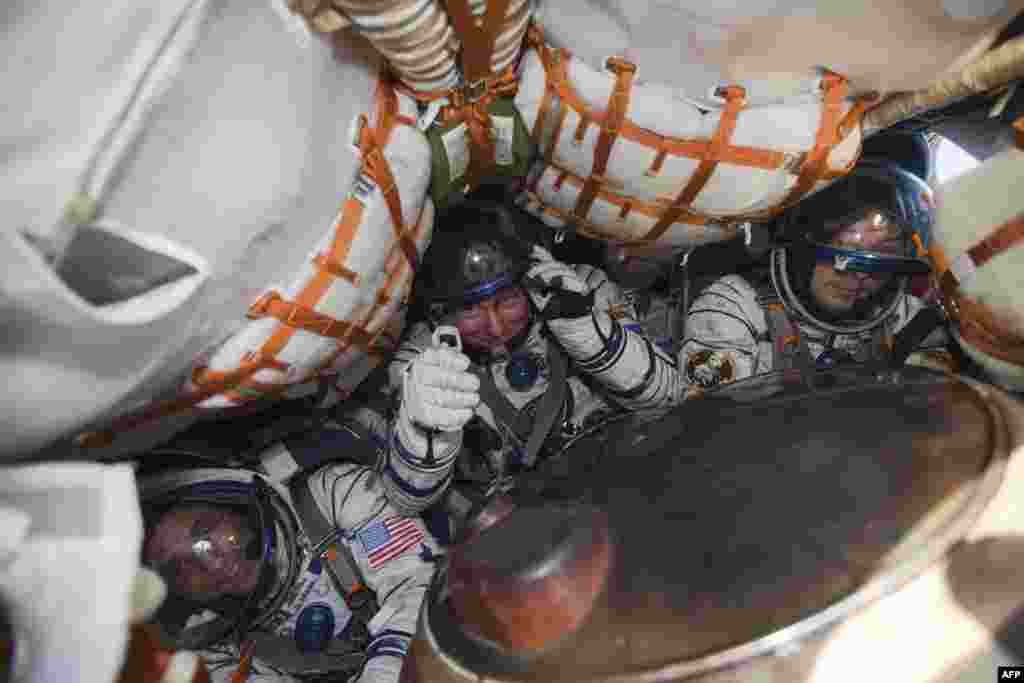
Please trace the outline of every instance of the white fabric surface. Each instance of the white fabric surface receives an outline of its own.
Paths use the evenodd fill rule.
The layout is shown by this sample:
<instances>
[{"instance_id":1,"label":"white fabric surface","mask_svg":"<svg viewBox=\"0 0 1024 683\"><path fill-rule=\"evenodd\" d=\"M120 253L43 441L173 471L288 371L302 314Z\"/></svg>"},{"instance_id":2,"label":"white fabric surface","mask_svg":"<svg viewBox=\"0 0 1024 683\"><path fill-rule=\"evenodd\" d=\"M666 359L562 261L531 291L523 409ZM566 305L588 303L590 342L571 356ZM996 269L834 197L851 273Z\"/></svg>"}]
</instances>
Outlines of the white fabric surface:
<instances>
[{"instance_id":1,"label":"white fabric surface","mask_svg":"<svg viewBox=\"0 0 1024 683\"><path fill-rule=\"evenodd\" d=\"M534 14L555 46L568 48L597 69L609 55L622 55L641 65L637 77L640 81L661 84L679 95L713 106L712 90L721 85L742 84L754 100L786 97L821 65L848 76L857 90L897 91L921 88L972 50L985 47L1004 25L1024 8L1022 0L1004 0L997 9L988 4L974 16L955 7L963 3L939 3L928 0L870 0L855 4L833 0L729 0L710 3L697 0L541 0Z\"/></svg>"},{"instance_id":2,"label":"white fabric surface","mask_svg":"<svg viewBox=\"0 0 1024 683\"><path fill-rule=\"evenodd\" d=\"M937 189L937 207L933 238L942 248L947 258L952 261L990 234L994 229L1024 212L1024 195L1019 190L1021 177L1024 172L1024 150L1010 149ZM983 301L1019 333L1024 332L1024 247L1018 245L996 256L988 263L978 268L969 282L961 283L963 291L976 301ZM965 351L985 368L997 382L1014 391L1024 390L1024 369L992 357L968 344L964 344Z\"/></svg>"},{"instance_id":3,"label":"white fabric surface","mask_svg":"<svg viewBox=\"0 0 1024 683\"><path fill-rule=\"evenodd\" d=\"M820 79L812 72L780 101L751 98L738 115L729 144L784 153L794 160L814 147L824 107ZM530 176L540 175L535 186L536 196L547 206L563 214L572 214L585 179L591 174L601 127L589 124L580 143L575 138L581 119L578 112L554 97L541 137L541 148L552 146L553 164L537 163ZM634 203L638 200L649 206L663 206L672 202L698 168L699 160L668 154L659 173L648 173L659 151L619 135L609 153L604 188ZM797 182L798 176L785 167L769 170L722 161L693 201L692 207L701 214L727 218L776 207ZM639 127L670 138L705 140L712 138L718 128L724 101L709 103L673 91L662 84L633 83L625 119ZM622 216L622 208L598 195L587 215L592 231L612 240L635 240L649 233L658 219L635 209ZM593 111L605 111L615 80L609 70L596 70L580 58L570 58L566 70L572 89ZM528 128L533 129L546 93L546 75L538 53L530 49L523 60L523 76L516 100ZM689 224L681 219L659 238L658 243L694 246L727 238L733 234L713 227ZM829 152L828 169L841 172L855 161L861 142L860 129L855 129ZM554 140L558 111L567 108L565 119ZM538 212L526 195L520 200L531 212ZM843 102L841 114L853 107L851 102ZM563 168L573 174L562 179ZM819 181L812 190L828 185ZM641 63L636 74L645 73ZM711 108L703 112L698 106Z\"/></svg>"},{"instance_id":4,"label":"white fabric surface","mask_svg":"<svg viewBox=\"0 0 1024 683\"><path fill-rule=\"evenodd\" d=\"M382 193L376 192L369 203L343 265L361 274L362 280L356 285L336 277L313 309L334 319L352 321L372 335L389 324L396 317L404 321L405 310L404 299L411 286L414 273L393 239L394 227ZM421 257L429 243L433 227L434 207L429 197L423 202L429 179L429 150L421 132L401 125L393 134L396 144L389 145L385 155L395 171L407 225L416 226L415 244ZM251 381L265 384L297 384L317 378L316 370L337 353L338 339L296 329L276 356L279 361L290 364L287 370L268 368L256 372ZM261 348L280 326L278 319L269 317L250 322L216 351L209 364L211 371L226 372L237 369L249 352ZM323 235L288 287L270 287L288 301L295 301L298 295L318 274L312 258L328 252L336 238L335 223L342 218L340 213L335 220L325 221ZM336 383L339 389L354 389L372 367L360 345L355 344L331 362L341 375ZM203 402L202 407L233 405L233 401L221 394ZM389 302L368 314L380 292L389 295ZM388 273L398 274L386 288ZM403 151L411 157L403 161L399 156ZM360 376L356 368L365 370Z\"/></svg>"},{"instance_id":5,"label":"white fabric surface","mask_svg":"<svg viewBox=\"0 0 1024 683\"><path fill-rule=\"evenodd\" d=\"M6 539L0 553L0 595L12 610L16 643L15 680L36 683L101 683L113 681L121 666L126 647L142 533L142 525L133 473L131 467L78 464L57 465L51 464L0 469L0 538Z\"/></svg>"},{"instance_id":6,"label":"white fabric surface","mask_svg":"<svg viewBox=\"0 0 1024 683\"><path fill-rule=\"evenodd\" d=\"M27 456L61 435L71 435L88 422L131 410L154 396L178 390L194 360L242 325L247 306L272 282L289 281L323 232L356 170L358 159L343 130L355 114L370 112L379 58L356 36L344 35L336 48L313 36L278 0L180 0L71 5L17 1L4 7L0 51L8 67L0 78L9 106L0 113L0 140L7 151L0 163L3 266L0 270L0 369L5 379L0 396L0 457ZM68 200L84 191L100 204L95 226L193 267L194 273L124 302L93 306L57 277L32 241L59 248L74 231L60 218ZM168 436L161 433L115 449L136 450ZM97 269L116 269L119 264L97 263Z\"/></svg>"}]
</instances>

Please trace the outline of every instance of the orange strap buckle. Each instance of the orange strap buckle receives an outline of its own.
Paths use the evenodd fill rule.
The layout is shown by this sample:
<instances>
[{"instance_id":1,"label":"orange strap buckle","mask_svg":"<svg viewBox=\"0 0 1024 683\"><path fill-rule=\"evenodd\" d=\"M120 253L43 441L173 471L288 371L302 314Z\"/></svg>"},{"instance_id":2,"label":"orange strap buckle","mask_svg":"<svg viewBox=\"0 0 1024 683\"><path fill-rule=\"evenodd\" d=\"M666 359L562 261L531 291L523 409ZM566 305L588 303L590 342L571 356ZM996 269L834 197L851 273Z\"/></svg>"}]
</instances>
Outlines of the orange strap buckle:
<instances>
[{"instance_id":1,"label":"orange strap buckle","mask_svg":"<svg viewBox=\"0 0 1024 683\"><path fill-rule=\"evenodd\" d=\"M487 95L489 90L488 83L488 79L483 78L474 82L470 82L463 85L461 89L461 95L466 103L471 104L475 103Z\"/></svg>"}]
</instances>

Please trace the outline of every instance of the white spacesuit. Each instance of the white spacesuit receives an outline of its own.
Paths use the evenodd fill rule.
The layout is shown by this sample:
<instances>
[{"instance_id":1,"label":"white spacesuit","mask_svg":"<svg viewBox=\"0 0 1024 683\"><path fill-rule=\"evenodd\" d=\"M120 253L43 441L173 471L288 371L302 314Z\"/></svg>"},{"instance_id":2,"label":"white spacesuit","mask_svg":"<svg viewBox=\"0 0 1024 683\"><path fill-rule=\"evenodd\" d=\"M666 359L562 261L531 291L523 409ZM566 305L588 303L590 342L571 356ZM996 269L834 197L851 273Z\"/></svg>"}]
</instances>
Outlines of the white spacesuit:
<instances>
[{"instance_id":1,"label":"white spacesuit","mask_svg":"<svg viewBox=\"0 0 1024 683\"><path fill-rule=\"evenodd\" d=\"M265 473L236 469L181 469L140 477L140 488L147 525L143 561L162 575L170 588L169 606L160 615L165 631L202 652L214 680L226 681L240 666L251 667L247 681L289 681L312 674L365 683L397 683L423 598L432 576L439 546L419 518L403 517L385 498L379 475L365 465L348 462L320 467L307 477L302 474L307 464L367 447L350 428L329 422L324 431L274 445L263 457ZM251 647L251 663L242 664L239 651Z\"/></svg>"},{"instance_id":2,"label":"white spacesuit","mask_svg":"<svg viewBox=\"0 0 1024 683\"><path fill-rule=\"evenodd\" d=\"M612 411L662 407L683 400L687 386L674 361L641 332L628 299L601 271L585 265L572 267L554 260L546 250L522 243L508 211L497 205L468 205L449 215L446 222L463 229L438 233L427 257L428 274L419 293L431 303L430 322L413 328L390 366L392 386L402 389L402 400L392 426L385 478L391 500L409 514L424 509L443 496L464 440L470 452L485 455L493 475L498 476L509 466L532 467L543 444L551 447ZM454 325L465 351L435 345L436 331Z\"/></svg>"},{"instance_id":3,"label":"white spacesuit","mask_svg":"<svg viewBox=\"0 0 1024 683\"><path fill-rule=\"evenodd\" d=\"M684 370L689 381L706 388L721 382L736 380L780 369L771 334L767 306L772 304L768 296L759 296L754 286L738 275L726 275L708 286L694 302L688 321L687 338L683 346ZM924 306L920 300L910 295L902 294L894 311L870 329L853 333L834 333L798 318L790 321L817 367L824 368L841 361L867 362L884 358L892 337Z\"/></svg>"},{"instance_id":4,"label":"white spacesuit","mask_svg":"<svg viewBox=\"0 0 1024 683\"><path fill-rule=\"evenodd\" d=\"M784 230L791 242L772 251L770 280L755 283L736 275L726 275L708 286L690 305L680 362L688 381L705 388L775 370L825 368L847 362L883 362L891 349L893 338L925 305L906 291L909 276L927 272L930 266L920 253L927 240L933 214L931 193L925 182L894 164L878 161L862 162L851 174L789 212Z\"/></svg>"}]
</instances>

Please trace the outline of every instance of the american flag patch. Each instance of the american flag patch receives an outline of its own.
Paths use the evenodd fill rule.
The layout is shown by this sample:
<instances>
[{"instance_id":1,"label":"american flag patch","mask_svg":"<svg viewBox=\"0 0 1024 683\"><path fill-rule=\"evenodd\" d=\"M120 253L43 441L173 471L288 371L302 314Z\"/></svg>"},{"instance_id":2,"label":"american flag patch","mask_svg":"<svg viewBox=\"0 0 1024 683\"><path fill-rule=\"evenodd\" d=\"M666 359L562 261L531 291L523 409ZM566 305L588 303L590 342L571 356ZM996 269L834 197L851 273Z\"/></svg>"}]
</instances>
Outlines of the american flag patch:
<instances>
[{"instance_id":1,"label":"american flag patch","mask_svg":"<svg viewBox=\"0 0 1024 683\"><path fill-rule=\"evenodd\" d=\"M366 553L370 569L375 569L395 558L417 545L424 540L424 534L412 518L392 517L385 520L375 522L358 533L359 539Z\"/></svg>"}]
</instances>

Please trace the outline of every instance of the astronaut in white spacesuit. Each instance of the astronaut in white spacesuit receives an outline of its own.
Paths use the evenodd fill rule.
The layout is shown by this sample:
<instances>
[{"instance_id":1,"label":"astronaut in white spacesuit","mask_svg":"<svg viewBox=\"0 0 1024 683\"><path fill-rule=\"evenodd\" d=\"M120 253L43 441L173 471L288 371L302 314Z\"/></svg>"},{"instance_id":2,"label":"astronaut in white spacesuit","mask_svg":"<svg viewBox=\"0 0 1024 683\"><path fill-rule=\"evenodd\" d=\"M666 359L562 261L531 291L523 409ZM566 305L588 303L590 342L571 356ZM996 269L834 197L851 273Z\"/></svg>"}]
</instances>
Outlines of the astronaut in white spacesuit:
<instances>
[{"instance_id":1,"label":"astronaut in white spacesuit","mask_svg":"<svg viewBox=\"0 0 1024 683\"><path fill-rule=\"evenodd\" d=\"M213 681L226 681L240 669L249 683L285 682L313 678L364 683L397 683L440 548L420 518L403 516L387 501L379 476L369 467L354 461L313 467L308 477L308 463L355 453L368 445L364 435L330 422L319 432L276 444L265 453L263 470L200 467L157 472L138 477L146 527L143 562L161 574L169 587L169 597L157 617L168 634L205 657Z\"/></svg>"},{"instance_id":2,"label":"astronaut in white spacesuit","mask_svg":"<svg viewBox=\"0 0 1024 683\"><path fill-rule=\"evenodd\" d=\"M465 443L467 452L484 455L484 467L496 478L510 468L529 468L537 462L542 447L557 450L558 444L613 411L665 407L683 400L687 387L674 358L657 347L638 327L630 303L602 272L588 265L570 266L554 260L547 250L524 243L509 211L497 204L467 204L449 214L425 258L427 271L416 294L429 302L429 321L413 328L390 366L391 386L401 389L401 400L390 430L391 443L384 477L392 502L409 513L423 510L442 497L452 477L460 447ZM445 325L457 329L461 350L434 343Z\"/></svg>"},{"instance_id":3,"label":"astronaut in white spacesuit","mask_svg":"<svg viewBox=\"0 0 1024 683\"><path fill-rule=\"evenodd\" d=\"M932 192L924 180L894 164L878 160L862 161L850 174L787 212L780 233L789 241L771 251L770 281L752 282L738 275L725 275L706 288L693 302L689 310L680 363L689 382L705 388L775 370L826 368L845 362L885 362L894 336L924 307L921 301L906 292L909 277L928 272L930 265L923 255L933 218Z\"/></svg>"}]
</instances>

